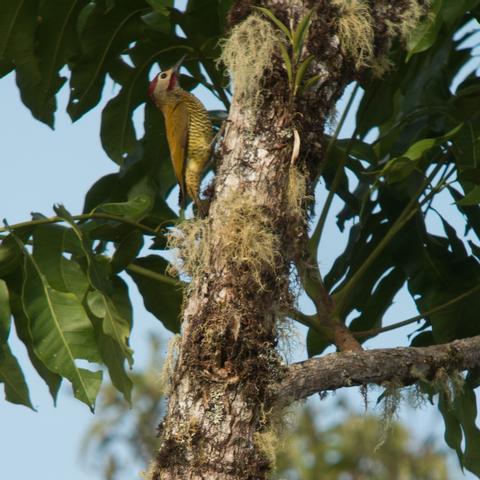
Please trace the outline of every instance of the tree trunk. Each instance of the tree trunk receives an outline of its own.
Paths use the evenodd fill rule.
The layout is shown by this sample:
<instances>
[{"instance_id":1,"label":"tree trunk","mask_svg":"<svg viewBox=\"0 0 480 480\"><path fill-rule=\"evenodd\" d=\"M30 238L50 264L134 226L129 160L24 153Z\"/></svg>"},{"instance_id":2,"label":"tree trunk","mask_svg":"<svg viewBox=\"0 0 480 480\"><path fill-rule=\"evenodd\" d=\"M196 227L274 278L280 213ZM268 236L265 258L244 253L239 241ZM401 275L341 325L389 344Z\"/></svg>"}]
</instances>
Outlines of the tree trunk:
<instances>
[{"instance_id":1,"label":"tree trunk","mask_svg":"<svg viewBox=\"0 0 480 480\"><path fill-rule=\"evenodd\" d=\"M319 75L317 84L294 97L281 57L275 52L260 79L261 100L256 103L237 87L218 151L218 160L213 199L207 219L190 221L180 227L172 243L180 249L185 270L192 278L184 306L181 343L175 363L167 414L161 426L161 448L149 471L148 479L206 479L257 480L266 478L271 466L268 444L274 386L281 382L288 371L276 351L278 318L290 307L292 300L289 284L292 263L303 264L305 252L307 200L324 153L323 131L325 122L346 84L371 61L386 50L390 41L384 28L376 21L389 4L388 16L400 13L415 1L377 2L365 20L368 52L358 50L356 58L342 43L340 17L345 14L340 1L269 0L262 2L286 25L297 25L312 7L314 13L301 58L315 56L308 70L308 76ZM339 348L354 349L358 345L341 324L328 316L332 310L328 294L319 290L317 310L325 310L324 326L332 331L332 340L341 338ZM230 14L232 26L238 25L252 14L251 2L236 1ZM364 55L363 64L357 57Z\"/></svg>"}]
</instances>

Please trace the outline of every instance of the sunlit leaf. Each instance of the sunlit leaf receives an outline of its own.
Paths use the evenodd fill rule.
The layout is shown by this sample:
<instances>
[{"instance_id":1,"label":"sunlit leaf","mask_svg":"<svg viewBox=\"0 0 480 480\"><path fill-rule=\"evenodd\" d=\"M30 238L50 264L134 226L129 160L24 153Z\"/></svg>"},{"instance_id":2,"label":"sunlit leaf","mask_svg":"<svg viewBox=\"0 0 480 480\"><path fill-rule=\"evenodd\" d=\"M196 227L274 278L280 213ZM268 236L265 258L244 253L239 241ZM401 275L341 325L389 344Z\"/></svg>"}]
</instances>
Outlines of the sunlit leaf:
<instances>
[{"instance_id":1,"label":"sunlit leaf","mask_svg":"<svg viewBox=\"0 0 480 480\"><path fill-rule=\"evenodd\" d=\"M62 292L75 294L80 301L83 301L89 284L85 274L78 263L71 259L67 258L68 252L78 254L81 250L80 243L71 229L66 228L58 225L45 225L36 228L33 235L33 256L37 264L51 287Z\"/></svg>"},{"instance_id":2,"label":"sunlit leaf","mask_svg":"<svg viewBox=\"0 0 480 480\"><path fill-rule=\"evenodd\" d=\"M50 370L42 361L35 351L31 330L29 326L29 320L24 310L22 299L23 277L23 258L19 270L15 274L8 277L8 283L10 298L10 304L15 323L15 327L17 335L26 348L30 360L33 366L39 375L46 384L55 404L62 379L60 375Z\"/></svg>"},{"instance_id":3,"label":"sunlit leaf","mask_svg":"<svg viewBox=\"0 0 480 480\"><path fill-rule=\"evenodd\" d=\"M101 383L102 372L79 367L76 362L81 359L97 363L101 358L96 344L92 325L81 303L74 294L61 292L53 289L47 282L35 259L25 249L24 262L24 281L22 291L22 304L30 327L34 349L40 360L52 371L70 380L72 384L75 397L87 404L93 412L96 397Z\"/></svg>"},{"instance_id":4,"label":"sunlit leaf","mask_svg":"<svg viewBox=\"0 0 480 480\"><path fill-rule=\"evenodd\" d=\"M283 32L290 43L293 43L293 38L291 33L289 29L278 18L274 15L272 11L264 7L256 6L255 8L263 14L268 18L273 21L274 24Z\"/></svg>"},{"instance_id":5,"label":"sunlit leaf","mask_svg":"<svg viewBox=\"0 0 480 480\"><path fill-rule=\"evenodd\" d=\"M129 339L131 327L131 307L128 297L122 283L118 277L111 277L110 266L102 257L93 253L88 239L76 224L69 213L63 206L57 205L55 209L56 213L66 219L79 239L80 243L87 265L87 273L90 284L93 288L87 295L87 301L90 311L97 317L103 319L102 325L104 333L116 341L124 356L131 366L133 362L132 351L129 346Z\"/></svg>"},{"instance_id":6,"label":"sunlit leaf","mask_svg":"<svg viewBox=\"0 0 480 480\"><path fill-rule=\"evenodd\" d=\"M442 6L443 0L435 0L428 14L407 39L407 53L406 62L414 55L429 49L434 44L442 24L442 18L439 13Z\"/></svg>"},{"instance_id":7,"label":"sunlit leaf","mask_svg":"<svg viewBox=\"0 0 480 480\"><path fill-rule=\"evenodd\" d=\"M294 54L294 58L299 60L303 47L305 38L307 34L310 23L314 10L310 9L300 21L295 30L293 36L292 42Z\"/></svg>"},{"instance_id":8,"label":"sunlit leaf","mask_svg":"<svg viewBox=\"0 0 480 480\"><path fill-rule=\"evenodd\" d=\"M109 203L101 204L96 210L97 212L101 212L119 216L124 216L133 219L139 219L149 212L153 205L153 201L151 196L142 194L132 198L132 199L125 202Z\"/></svg>"},{"instance_id":9,"label":"sunlit leaf","mask_svg":"<svg viewBox=\"0 0 480 480\"><path fill-rule=\"evenodd\" d=\"M311 55L306 58L298 65L295 76L294 89L295 93L296 93L300 86L302 82L306 72L311 63L315 56Z\"/></svg>"}]
</instances>

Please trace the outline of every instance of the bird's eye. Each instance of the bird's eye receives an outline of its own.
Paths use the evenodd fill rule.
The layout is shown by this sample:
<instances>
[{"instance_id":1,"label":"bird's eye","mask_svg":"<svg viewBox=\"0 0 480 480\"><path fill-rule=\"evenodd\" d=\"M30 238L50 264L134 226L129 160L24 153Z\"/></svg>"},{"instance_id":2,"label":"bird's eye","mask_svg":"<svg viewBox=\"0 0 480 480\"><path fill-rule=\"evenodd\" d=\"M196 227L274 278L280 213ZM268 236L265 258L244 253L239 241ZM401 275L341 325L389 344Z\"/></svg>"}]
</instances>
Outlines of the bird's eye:
<instances>
[{"instance_id":1,"label":"bird's eye","mask_svg":"<svg viewBox=\"0 0 480 480\"><path fill-rule=\"evenodd\" d=\"M167 73L162 73L160 76L161 79L165 79L167 77Z\"/></svg>"}]
</instances>

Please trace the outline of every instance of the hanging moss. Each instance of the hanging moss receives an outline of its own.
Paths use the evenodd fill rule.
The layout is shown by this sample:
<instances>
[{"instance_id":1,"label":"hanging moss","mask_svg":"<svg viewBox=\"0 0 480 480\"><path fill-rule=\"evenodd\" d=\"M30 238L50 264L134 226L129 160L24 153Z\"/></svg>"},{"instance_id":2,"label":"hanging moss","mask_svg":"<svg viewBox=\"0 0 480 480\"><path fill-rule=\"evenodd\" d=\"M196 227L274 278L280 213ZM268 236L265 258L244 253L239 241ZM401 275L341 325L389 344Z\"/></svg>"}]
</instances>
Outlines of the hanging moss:
<instances>
[{"instance_id":1,"label":"hanging moss","mask_svg":"<svg viewBox=\"0 0 480 480\"><path fill-rule=\"evenodd\" d=\"M273 230L270 218L264 212L263 208L253 196L236 193L223 201L222 206L217 210L216 216L222 220L215 226L215 239L211 234L211 226L208 219L198 219L188 220L178 225L169 236L168 241L169 248L177 249L179 263L176 268L192 278L199 278L204 270L210 266L214 251L215 258L230 264L240 274L244 271L248 271L249 281L253 280L257 287L263 290L266 286L263 277L263 273L274 271L278 259L281 255L280 248L280 240Z\"/></svg>"},{"instance_id":2,"label":"hanging moss","mask_svg":"<svg viewBox=\"0 0 480 480\"><path fill-rule=\"evenodd\" d=\"M431 1L407 0L405 9L394 19L388 19L388 14L385 23L389 36L398 36L403 43L407 43L410 39L415 30L424 16Z\"/></svg>"},{"instance_id":3,"label":"hanging moss","mask_svg":"<svg viewBox=\"0 0 480 480\"><path fill-rule=\"evenodd\" d=\"M242 96L242 102L246 110L252 113L258 108L261 103L262 78L265 72L271 65L273 55L281 40L278 33L270 22L256 14L253 14L233 28L229 37L219 43L223 51L218 61L223 63L229 72L237 98Z\"/></svg>"},{"instance_id":4,"label":"hanging moss","mask_svg":"<svg viewBox=\"0 0 480 480\"><path fill-rule=\"evenodd\" d=\"M373 20L370 7L367 3L361 0L333 0L332 3L339 8L339 14L337 18L338 36L341 48L343 52L353 63L357 71L370 66L374 55L374 35Z\"/></svg>"},{"instance_id":5,"label":"hanging moss","mask_svg":"<svg viewBox=\"0 0 480 480\"><path fill-rule=\"evenodd\" d=\"M381 425L380 437L375 447L375 451L379 449L386 441L394 423L398 417L398 410L403 397L402 394L402 385L395 382L391 382L387 385L383 394L382 405L382 411L380 419L380 427Z\"/></svg>"}]
</instances>

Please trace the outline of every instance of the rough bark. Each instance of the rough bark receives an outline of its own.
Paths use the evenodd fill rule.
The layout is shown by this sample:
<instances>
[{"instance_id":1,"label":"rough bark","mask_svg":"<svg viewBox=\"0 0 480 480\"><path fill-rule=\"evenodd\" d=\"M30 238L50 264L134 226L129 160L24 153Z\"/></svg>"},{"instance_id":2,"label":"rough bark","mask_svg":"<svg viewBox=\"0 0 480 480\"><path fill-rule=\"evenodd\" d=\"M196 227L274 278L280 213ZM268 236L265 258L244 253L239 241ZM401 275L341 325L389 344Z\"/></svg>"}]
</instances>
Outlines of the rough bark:
<instances>
[{"instance_id":1,"label":"rough bark","mask_svg":"<svg viewBox=\"0 0 480 480\"><path fill-rule=\"evenodd\" d=\"M289 366L285 376L275 389L274 396L276 404L285 404L305 398L315 393L355 386L373 384L381 385L390 382L400 386L410 385L420 380L431 381L441 369L448 373L472 369L480 366L480 335L467 339L457 340L447 344L418 348L406 348L374 349L369 351L336 353L314 358Z\"/></svg>"},{"instance_id":2,"label":"rough bark","mask_svg":"<svg viewBox=\"0 0 480 480\"><path fill-rule=\"evenodd\" d=\"M265 480L270 469L270 460L261 448L258 435L269 428L268 407L271 403L273 386L292 378L276 353L276 318L279 312L287 310L291 301L288 289L291 264L302 260L301 248L306 238L305 217L292 208L288 193L293 171L300 172L307 188L316 176L324 155L323 132L325 121L346 85L359 73L339 44L335 20L339 8L330 1L269 0L261 3L273 11L286 24L297 23L311 7L317 10L303 55L315 55L309 73L321 75L319 82L302 96L292 98L280 57L272 58L272 64L262 80L263 100L255 112L245 107L245 99L235 94L220 147L213 197L208 218L197 223L198 232L194 237L201 245L202 253L198 258L184 308L181 340L173 376L167 414L160 428L161 446L148 477L155 480L186 479ZM234 25L251 14L251 2L237 0L229 17ZM405 6L405 0L390 3L389 15ZM251 250L247 258L239 258L235 250L243 251L249 241ZM384 39L375 38L377 51L385 49L386 33L382 32ZM293 155L295 130L301 140L299 153ZM264 243L268 243L272 255L258 253ZM323 309L329 301L322 292L318 307Z\"/></svg>"}]
</instances>

